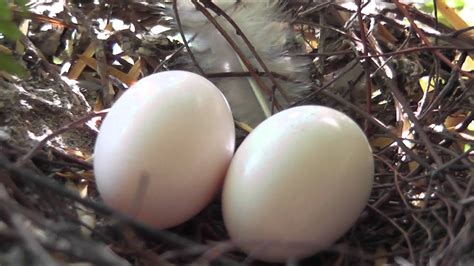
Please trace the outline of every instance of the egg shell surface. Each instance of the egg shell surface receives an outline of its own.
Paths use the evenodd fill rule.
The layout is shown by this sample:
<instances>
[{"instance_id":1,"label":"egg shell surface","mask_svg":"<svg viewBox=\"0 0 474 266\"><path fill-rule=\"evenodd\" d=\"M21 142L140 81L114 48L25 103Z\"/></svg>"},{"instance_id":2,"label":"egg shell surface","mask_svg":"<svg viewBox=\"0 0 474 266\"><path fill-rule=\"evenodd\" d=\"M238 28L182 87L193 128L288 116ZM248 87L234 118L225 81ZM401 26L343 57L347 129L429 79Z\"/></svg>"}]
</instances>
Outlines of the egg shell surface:
<instances>
[{"instance_id":1,"label":"egg shell surface","mask_svg":"<svg viewBox=\"0 0 474 266\"><path fill-rule=\"evenodd\" d=\"M222 186L223 180L234 151L235 139L235 131L232 114L224 96L211 82L199 75L184 71L167 71L148 76L140 80L124 93L114 104L102 123L95 146L94 163L95 176L98 189L106 204L145 223L158 228L169 228L184 222L200 212L213 198Z\"/></svg>"},{"instance_id":2,"label":"egg shell surface","mask_svg":"<svg viewBox=\"0 0 474 266\"><path fill-rule=\"evenodd\" d=\"M232 161L226 176L222 198L222 206L225 225L233 242L245 252L254 258L270 262L282 262L290 258L299 259L309 256L331 245L346 232L357 219L367 202L373 184L374 168L371 149L365 135L356 123L342 112L324 106L301 106L288 109L276 114L263 122L250 133L238 149Z\"/></svg>"}]
</instances>

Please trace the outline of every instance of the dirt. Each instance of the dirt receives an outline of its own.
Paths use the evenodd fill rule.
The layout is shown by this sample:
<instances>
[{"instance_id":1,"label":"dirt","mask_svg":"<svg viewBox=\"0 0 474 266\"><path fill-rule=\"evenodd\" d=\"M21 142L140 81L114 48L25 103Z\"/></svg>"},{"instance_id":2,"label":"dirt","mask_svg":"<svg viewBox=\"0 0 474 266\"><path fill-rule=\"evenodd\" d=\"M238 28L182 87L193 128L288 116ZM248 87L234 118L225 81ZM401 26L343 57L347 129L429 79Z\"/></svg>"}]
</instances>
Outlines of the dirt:
<instances>
[{"instance_id":1,"label":"dirt","mask_svg":"<svg viewBox=\"0 0 474 266\"><path fill-rule=\"evenodd\" d=\"M0 79L0 139L22 147L31 147L47 135L51 133L81 116L91 111L91 107L86 101L78 86L72 85L72 93L66 93L66 89L53 80L39 77L34 77L30 79L16 82L10 82ZM92 128L85 126L80 128L69 130L47 142L47 146L52 146L64 150L68 150L72 149L90 154L92 150L93 145L96 134ZM74 104L71 95L74 95L84 103L82 104Z\"/></svg>"}]
</instances>

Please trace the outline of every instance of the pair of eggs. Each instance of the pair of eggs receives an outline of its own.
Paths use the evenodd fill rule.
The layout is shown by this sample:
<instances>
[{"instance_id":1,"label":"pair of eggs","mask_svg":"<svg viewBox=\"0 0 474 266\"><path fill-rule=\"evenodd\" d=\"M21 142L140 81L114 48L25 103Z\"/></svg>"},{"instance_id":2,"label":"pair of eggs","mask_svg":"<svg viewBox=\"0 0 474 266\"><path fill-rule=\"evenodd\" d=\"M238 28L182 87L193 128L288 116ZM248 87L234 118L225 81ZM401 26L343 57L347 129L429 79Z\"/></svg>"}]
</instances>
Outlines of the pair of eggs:
<instances>
[{"instance_id":1,"label":"pair of eggs","mask_svg":"<svg viewBox=\"0 0 474 266\"><path fill-rule=\"evenodd\" d=\"M303 258L330 246L351 227L365 206L372 186L374 169L371 149L365 136L356 123L343 113L330 108L319 106L302 106L288 109L274 115L263 122L250 133L234 154L235 131L232 113L224 96L210 81L196 74L183 71L169 71L151 75L140 80L119 98L103 121L95 146L94 168L98 189L104 201L112 207L157 228L169 228L185 222L205 208L222 188L222 207L224 222L232 240L240 249L258 259L274 262Z\"/></svg>"}]
</instances>

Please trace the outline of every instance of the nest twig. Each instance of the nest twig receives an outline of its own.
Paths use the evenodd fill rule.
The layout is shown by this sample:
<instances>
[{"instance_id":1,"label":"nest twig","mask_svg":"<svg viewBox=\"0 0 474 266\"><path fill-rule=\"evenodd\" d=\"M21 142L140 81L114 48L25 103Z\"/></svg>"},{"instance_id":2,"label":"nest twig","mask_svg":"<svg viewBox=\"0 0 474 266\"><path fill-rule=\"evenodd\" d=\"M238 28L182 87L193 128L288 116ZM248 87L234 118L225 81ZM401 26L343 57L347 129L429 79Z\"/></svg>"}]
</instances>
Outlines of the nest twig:
<instances>
[{"instance_id":1,"label":"nest twig","mask_svg":"<svg viewBox=\"0 0 474 266\"><path fill-rule=\"evenodd\" d=\"M446 265L474 263L474 223L473 135L474 86L473 73L462 69L474 47L468 39L459 37L473 28L455 30L437 22L437 18L395 1L393 6L381 6L379 12L371 12L366 2L358 1L354 7L328 2L318 4L292 0L288 7L296 13L295 27L301 29L306 38L323 39L309 54L315 63L313 91L294 105L321 104L346 112L364 128L373 147L376 170L374 187L367 207L357 222L343 238L323 252L301 262L302 265L335 265L409 263L417 265L435 264ZM246 263L260 266L258 261L248 262L244 254L238 252L229 240L223 226L219 202L215 202L194 219L170 231L153 229L133 219L122 215L100 203L94 184L92 166L86 159L61 147L46 147L53 138L72 130L96 114L85 115L79 111L74 117L82 117L57 128L33 147L0 140L0 263L15 263L52 265L73 262L87 262L104 265L125 265L134 261L146 265L189 263L227 265ZM106 5L83 4L80 8L72 5L57 18L73 31L78 31L79 25L71 24L70 16L84 13L91 22L81 29L82 34L67 40L76 43L72 59L84 50L84 40L90 40L98 29L94 23L104 17L120 19L136 27L136 32L111 32L109 39L104 40L99 61L103 69L115 61L117 71L128 72L133 66L121 57L143 59L142 73L151 73L158 69L169 69L174 56L178 56L183 44L172 43L163 32L155 43L149 44L133 35L147 34L150 27L167 22L160 6L133 2L127 5L127 12L123 12L124 4L111 1ZM70 94L72 89L64 84L56 68L31 40L29 33L20 40L39 61L30 63L32 75L40 80L46 72ZM249 73L203 73L211 77L237 76L253 77L256 81L267 75L277 84L282 77L260 65L265 72L257 72L243 55L242 60L248 64ZM119 83L106 71L99 75L86 68L79 79L98 85ZM83 182L89 186L87 197L81 196L65 187L70 183L78 185ZM195 2L199 10L208 15L206 7L223 16L227 16L208 1ZM120 55L112 54L111 49L116 44L127 48ZM102 91L85 88L82 93L98 97ZM80 215L92 215L98 221L94 224L88 224ZM424 89L419 82L425 76L429 81ZM241 47L227 36L237 53ZM39 25L52 21L40 15ZM84 104L75 96L71 96L74 104ZM114 99L107 99L104 107L110 106ZM242 34L248 49L253 46ZM207 16L210 22L219 26L212 16ZM116 98L122 89L115 86Z\"/></svg>"}]
</instances>

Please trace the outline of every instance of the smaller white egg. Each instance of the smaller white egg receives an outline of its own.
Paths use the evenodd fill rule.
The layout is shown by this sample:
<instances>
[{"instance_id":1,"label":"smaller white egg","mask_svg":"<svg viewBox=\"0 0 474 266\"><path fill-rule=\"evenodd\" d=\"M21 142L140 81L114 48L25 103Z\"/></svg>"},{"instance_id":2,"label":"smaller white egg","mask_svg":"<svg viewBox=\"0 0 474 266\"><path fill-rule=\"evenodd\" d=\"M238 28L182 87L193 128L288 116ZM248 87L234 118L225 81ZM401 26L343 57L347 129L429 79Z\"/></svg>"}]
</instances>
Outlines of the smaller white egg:
<instances>
[{"instance_id":1,"label":"smaller white egg","mask_svg":"<svg viewBox=\"0 0 474 266\"><path fill-rule=\"evenodd\" d=\"M299 259L309 256L330 246L348 230L357 219L367 202L372 187L374 171L372 152L364 133L352 119L337 110L320 106L302 106L285 110L269 118L256 127L240 146L233 158L226 176L222 198L224 222L233 242L252 257L269 262L282 262L290 258Z\"/></svg>"},{"instance_id":2,"label":"smaller white egg","mask_svg":"<svg viewBox=\"0 0 474 266\"><path fill-rule=\"evenodd\" d=\"M204 208L221 188L225 174L234 151L235 135L233 119L229 106L223 95L210 81L194 73L182 71L167 71L148 76L140 80L122 95L112 107L103 122L95 145L94 168L97 187L105 203L122 212L158 228L168 228L184 222L192 217Z\"/></svg>"}]
</instances>

